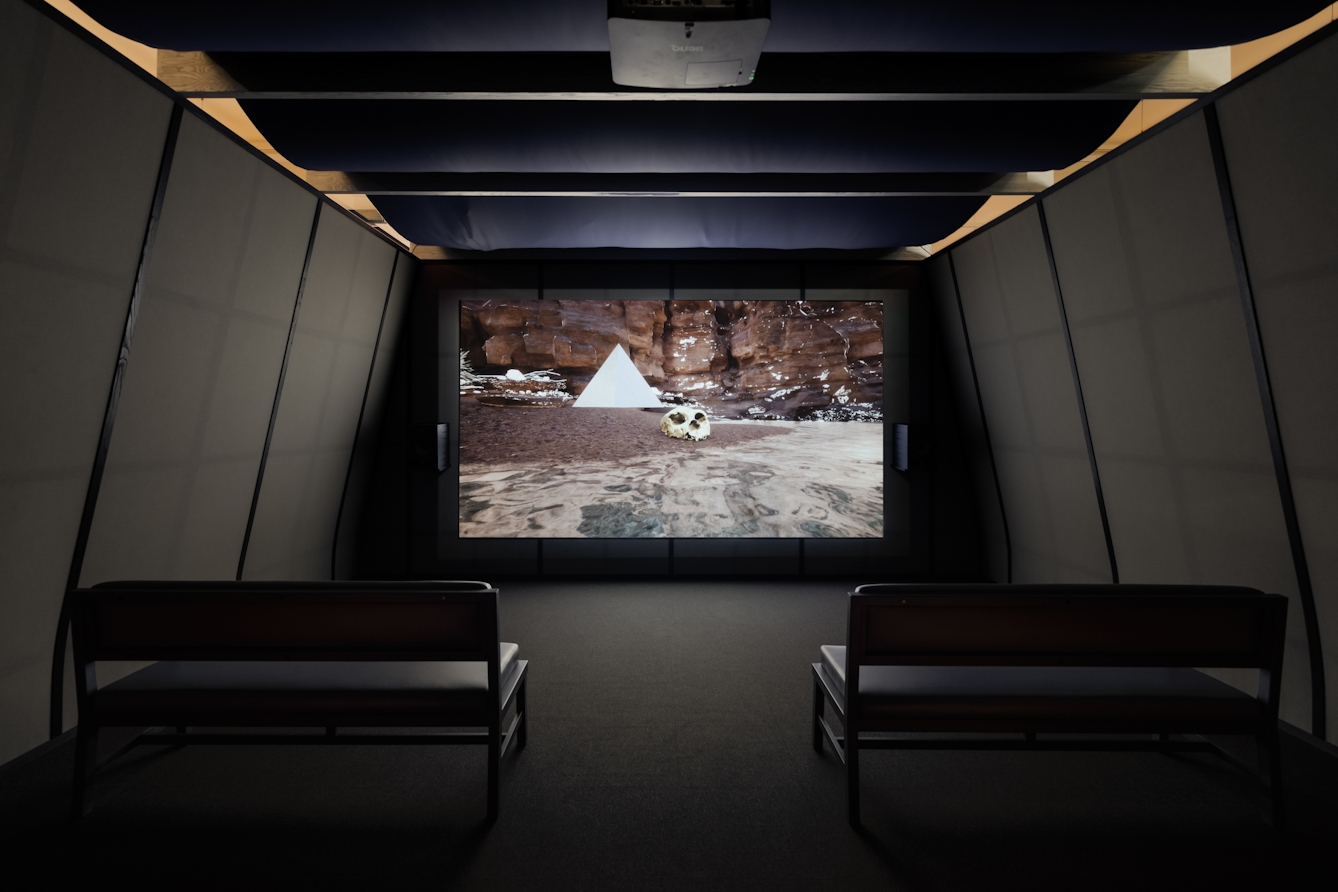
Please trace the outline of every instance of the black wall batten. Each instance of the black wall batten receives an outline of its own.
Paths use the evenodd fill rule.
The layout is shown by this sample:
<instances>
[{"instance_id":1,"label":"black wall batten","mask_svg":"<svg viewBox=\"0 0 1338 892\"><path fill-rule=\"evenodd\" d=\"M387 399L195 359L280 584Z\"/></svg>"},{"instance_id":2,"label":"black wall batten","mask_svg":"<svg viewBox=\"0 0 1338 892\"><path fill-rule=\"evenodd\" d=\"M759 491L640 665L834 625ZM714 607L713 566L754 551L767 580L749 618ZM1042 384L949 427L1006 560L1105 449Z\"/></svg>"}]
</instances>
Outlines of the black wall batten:
<instances>
[{"instance_id":1,"label":"black wall batten","mask_svg":"<svg viewBox=\"0 0 1338 892\"><path fill-rule=\"evenodd\" d=\"M921 271L909 293L907 324L912 338L921 345L908 356L911 386L908 391L907 418L907 469L900 472L909 484L911 520L911 552L921 560L920 573L934 573L936 547L935 488L937 453L936 440L940 427L935 415L936 366L934 329L936 317L926 266ZM896 468L895 426L892 438L885 440L885 467ZM888 523L885 501L885 528Z\"/></svg>"},{"instance_id":2,"label":"black wall batten","mask_svg":"<svg viewBox=\"0 0 1338 892\"><path fill-rule=\"evenodd\" d=\"M1036 204L1048 265L1057 300L1061 327L1063 331L1068 359L1070 364L1082 429L1110 566L1112 583L1119 583L1118 567L1096 458L1079 373L1060 282L1043 201L1038 200Z\"/></svg>"},{"instance_id":3,"label":"black wall batten","mask_svg":"<svg viewBox=\"0 0 1338 892\"><path fill-rule=\"evenodd\" d=\"M386 315L393 292L400 253L395 251L377 333L367 375L367 379L354 432L354 438L349 457L348 466L337 513L331 552L331 581L335 580L337 575L337 561L339 534L349 486L351 481L360 438L360 434L374 373Z\"/></svg>"},{"instance_id":4,"label":"black wall batten","mask_svg":"<svg viewBox=\"0 0 1338 892\"><path fill-rule=\"evenodd\" d=\"M235 578L241 581L248 550L273 434L282 395L286 373L299 316L323 206L323 202L317 201L294 305L262 452L242 543Z\"/></svg>"},{"instance_id":5,"label":"black wall batten","mask_svg":"<svg viewBox=\"0 0 1338 892\"><path fill-rule=\"evenodd\" d=\"M410 439L413 443L412 431L416 425L436 425L439 420L439 365L438 360L439 306L438 289L423 275L424 267L419 266L408 312L408 332L409 370L408 387ZM439 531L437 502L439 478L435 463L424 462L421 457L412 456L406 476L408 490L406 527L409 533L409 576L420 579L441 578L436 569Z\"/></svg>"},{"instance_id":6,"label":"black wall batten","mask_svg":"<svg viewBox=\"0 0 1338 892\"><path fill-rule=\"evenodd\" d=\"M986 449L988 455L1005 538L1006 562L1006 582L1011 583L1013 562L1011 542L1006 510L993 449L984 408L971 342L958 282L952 250L948 249L947 257L966 350Z\"/></svg>"},{"instance_id":7,"label":"black wall batten","mask_svg":"<svg viewBox=\"0 0 1338 892\"><path fill-rule=\"evenodd\" d=\"M1322 740L1326 739L1326 703L1322 648L1316 605L1290 479L1257 313L1251 280L1227 165L1216 103L1210 103L1204 107L1204 117L1238 288L1280 498L1304 617L1310 665L1312 705L1312 734Z\"/></svg>"},{"instance_id":8,"label":"black wall batten","mask_svg":"<svg viewBox=\"0 0 1338 892\"><path fill-rule=\"evenodd\" d=\"M178 140L183 114L182 105L174 105L170 115L161 159L114 370L69 570L54 642L51 680L49 730L51 739L59 736L63 729L63 706L64 666L70 619L70 593L78 587L97 503L145 286Z\"/></svg>"}]
</instances>

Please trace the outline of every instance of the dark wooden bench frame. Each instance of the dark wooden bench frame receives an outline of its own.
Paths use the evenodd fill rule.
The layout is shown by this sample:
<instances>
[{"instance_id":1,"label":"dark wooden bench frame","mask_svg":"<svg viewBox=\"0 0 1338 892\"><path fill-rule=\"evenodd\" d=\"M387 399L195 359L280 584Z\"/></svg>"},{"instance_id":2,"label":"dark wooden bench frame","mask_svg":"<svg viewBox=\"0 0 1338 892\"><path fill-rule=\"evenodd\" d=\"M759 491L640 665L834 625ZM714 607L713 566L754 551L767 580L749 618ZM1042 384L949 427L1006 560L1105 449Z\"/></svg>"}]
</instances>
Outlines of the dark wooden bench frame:
<instances>
[{"instance_id":1,"label":"dark wooden bench frame","mask_svg":"<svg viewBox=\"0 0 1338 892\"><path fill-rule=\"evenodd\" d=\"M1281 830L1283 803L1278 735L1278 711L1287 604L1285 597L1237 587L1125 585L940 585L864 585L850 593L844 694L818 663L812 664L814 682L812 744L821 753L825 737L846 766L849 822L860 826L859 752L867 749L1162 751L1212 751L1258 774L1263 795L1265 820ZM874 719L867 716L858 690L861 666L1049 666L1258 668L1257 699L1263 708L1258 722L1114 721L1076 726L1062 721L1024 724L964 713L949 722ZM1248 734L1257 740L1258 765L1250 765L1201 737L1205 734ZM866 733L929 731L1023 735L1020 739L866 737ZM1039 733L1152 734L1150 739L1036 739ZM845 735L838 735L824 717L824 704L830 704L845 725ZM1011 610L1014 621L990 630L985 623ZM1172 739L1172 735L1191 735L1193 739Z\"/></svg>"},{"instance_id":2,"label":"dark wooden bench frame","mask_svg":"<svg viewBox=\"0 0 1338 892\"><path fill-rule=\"evenodd\" d=\"M527 744L526 661L517 659L507 679L499 678L498 590L483 582L112 582L74 592L73 637L79 714L72 805L75 818L87 813L88 791L97 770L139 745L233 744L328 745L382 744L483 745L488 746L487 821L497 818L500 761L514 739L517 752ZM168 715L99 763L96 756L99 727L153 725L147 721L98 723L96 661L139 661L437 661L486 663L490 708L435 713L431 724L422 724L409 717L368 716L335 711L298 725L276 720L231 724L227 727L324 727L324 733L199 733L182 724L169 731L176 717ZM444 728L483 728L487 730L422 733L338 733L345 727ZM514 703L516 713L504 731L500 722Z\"/></svg>"}]
</instances>

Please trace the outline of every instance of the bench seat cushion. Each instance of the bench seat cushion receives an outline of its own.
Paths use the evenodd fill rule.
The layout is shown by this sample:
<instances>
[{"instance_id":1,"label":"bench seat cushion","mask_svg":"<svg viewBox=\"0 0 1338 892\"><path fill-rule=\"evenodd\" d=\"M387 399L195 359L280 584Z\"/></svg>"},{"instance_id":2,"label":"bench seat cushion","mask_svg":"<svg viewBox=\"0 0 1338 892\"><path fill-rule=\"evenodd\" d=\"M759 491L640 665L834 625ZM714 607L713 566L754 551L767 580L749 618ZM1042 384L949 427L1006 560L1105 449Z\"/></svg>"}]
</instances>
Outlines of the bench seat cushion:
<instances>
[{"instance_id":1,"label":"bench seat cushion","mask_svg":"<svg viewBox=\"0 0 1338 892\"><path fill-rule=\"evenodd\" d=\"M860 673L860 718L914 721L976 720L1082 726L1107 722L1200 722L1245 725L1263 718L1263 705L1256 699L1193 668L862 666ZM821 667L841 694L845 692L846 646L823 645Z\"/></svg>"},{"instance_id":2,"label":"bench seat cushion","mask_svg":"<svg viewBox=\"0 0 1338 892\"><path fill-rule=\"evenodd\" d=\"M481 662L356 661L159 661L93 693L90 706L100 724L282 726L324 725L329 724L377 726L474 720L488 714L487 665ZM517 666L518 645L500 643L500 686L504 692Z\"/></svg>"}]
</instances>

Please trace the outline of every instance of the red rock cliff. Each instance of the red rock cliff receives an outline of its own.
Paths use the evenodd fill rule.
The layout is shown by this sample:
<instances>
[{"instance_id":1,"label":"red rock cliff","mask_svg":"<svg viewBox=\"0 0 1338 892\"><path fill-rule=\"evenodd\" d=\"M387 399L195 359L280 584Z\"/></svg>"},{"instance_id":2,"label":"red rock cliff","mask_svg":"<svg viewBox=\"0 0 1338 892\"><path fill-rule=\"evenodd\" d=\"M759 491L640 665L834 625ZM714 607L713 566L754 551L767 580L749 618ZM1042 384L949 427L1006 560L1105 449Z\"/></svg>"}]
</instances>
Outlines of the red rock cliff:
<instances>
[{"instance_id":1,"label":"red rock cliff","mask_svg":"<svg viewBox=\"0 0 1338 892\"><path fill-rule=\"evenodd\" d=\"M785 301L518 301L492 300L461 303L461 346L476 371L495 374L514 368L524 372L552 368L568 378L570 391L579 394L615 345L621 345L648 381L663 391L683 393L725 416L792 418L831 404L882 403L882 304L875 302Z\"/></svg>"}]
</instances>

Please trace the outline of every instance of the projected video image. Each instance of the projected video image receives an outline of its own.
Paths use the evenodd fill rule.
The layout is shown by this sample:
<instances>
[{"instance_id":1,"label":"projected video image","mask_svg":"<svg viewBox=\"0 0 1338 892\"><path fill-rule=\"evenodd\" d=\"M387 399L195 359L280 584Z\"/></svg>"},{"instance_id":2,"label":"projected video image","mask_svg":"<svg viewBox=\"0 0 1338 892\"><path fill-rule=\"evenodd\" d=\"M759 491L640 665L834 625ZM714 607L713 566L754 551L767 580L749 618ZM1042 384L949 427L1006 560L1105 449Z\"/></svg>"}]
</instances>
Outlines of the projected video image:
<instances>
[{"instance_id":1,"label":"projected video image","mask_svg":"<svg viewBox=\"0 0 1338 892\"><path fill-rule=\"evenodd\" d=\"M460 311L460 536L502 538L883 537L883 307L881 302L628 300L463 301Z\"/></svg>"}]
</instances>

